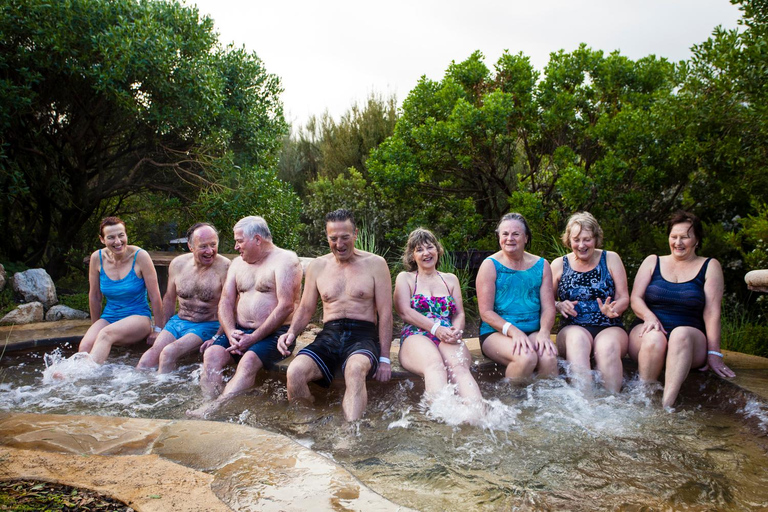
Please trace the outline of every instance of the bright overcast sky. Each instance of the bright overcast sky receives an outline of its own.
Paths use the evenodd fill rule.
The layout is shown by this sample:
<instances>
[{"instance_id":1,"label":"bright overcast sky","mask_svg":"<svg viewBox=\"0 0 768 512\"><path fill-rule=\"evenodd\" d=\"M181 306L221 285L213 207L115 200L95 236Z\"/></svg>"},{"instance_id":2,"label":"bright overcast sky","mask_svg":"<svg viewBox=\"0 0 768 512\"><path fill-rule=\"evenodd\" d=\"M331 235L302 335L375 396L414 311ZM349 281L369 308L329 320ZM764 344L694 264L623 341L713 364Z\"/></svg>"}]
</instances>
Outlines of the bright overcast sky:
<instances>
[{"instance_id":1,"label":"bright overcast sky","mask_svg":"<svg viewBox=\"0 0 768 512\"><path fill-rule=\"evenodd\" d=\"M505 50L529 56L535 68L542 71L552 51L573 51L581 42L607 53L616 50L633 60L652 54L674 61L689 59L691 46L707 39L717 25L735 29L741 12L727 0L463 0L390 0L376 5L363 1L339 0L314 1L269 0L184 0L214 19L222 44L234 43L256 53L264 62L268 71L281 77L286 120L295 125L304 124L310 115L321 115L325 110L338 119L355 101L362 102L372 92L387 96L394 93L400 104L422 75L439 81L452 60L463 61L475 50L482 51L490 69Z\"/></svg>"}]
</instances>

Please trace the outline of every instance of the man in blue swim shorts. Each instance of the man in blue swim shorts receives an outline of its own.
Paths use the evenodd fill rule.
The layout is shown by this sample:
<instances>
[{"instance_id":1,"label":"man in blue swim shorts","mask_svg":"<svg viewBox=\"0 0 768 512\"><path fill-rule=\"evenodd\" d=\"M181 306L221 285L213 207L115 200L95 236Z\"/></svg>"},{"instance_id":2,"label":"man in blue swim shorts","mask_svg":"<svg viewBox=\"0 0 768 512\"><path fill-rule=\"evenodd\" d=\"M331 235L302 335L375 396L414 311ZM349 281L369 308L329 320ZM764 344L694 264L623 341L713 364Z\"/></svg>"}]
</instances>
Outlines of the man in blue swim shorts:
<instances>
[{"instance_id":1,"label":"man in blue swim shorts","mask_svg":"<svg viewBox=\"0 0 768 512\"><path fill-rule=\"evenodd\" d=\"M204 342L214 337L219 331L219 323L217 319L217 311L219 300L230 263L229 259L218 254L219 237L215 227L206 223L197 223L187 231L188 246L191 252L174 258L169 266L168 283L163 300L163 310L166 318L163 330L150 336L148 343L154 341L151 348L143 354L136 368L158 368L159 374L175 370L179 359L197 351ZM177 299L179 304L178 313L174 315Z\"/></svg>"},{"instance_id":2,"label":"man in blue swim shorts","mask_svg":"<svg viewBox=\"0 0 768 512\"><path fill-rule=\"evenodd\" d=\"M253 387L258 372L263 368L269 369L286 356L276 349L278 337L285 332L300 298L301 290L302 267L296 253L274 246L266 221L257 215L242 218L234 227L235 248L240 254L229 267L218 308L218 316L223 334L201 345L204 359L200 382L204 394L209 401L197 409L186 413L191 417L206 418L235 396ZM237 363L235 374L224 387L223 368L233 362Z\"/></svg>"},{"instance_id":3,"label":"man in blue swim shorts","mask_svg":"<svg viewBox=\"0 0 768 512\"><path fill-rule=\"evenodd\" d=\"M382 382L390 379L391 369L389 356L392 337L392 300L391 279L386 261L379 256L354 248L357 231L352 213L347 210L337 210L326 215L326 232L331 253L313 260L308 267L301 303L287 332L278 340L278 348L284 355L289 354L297 335L302 332L314 313L318 298L322 298L324 329L316 336L315 341L300 351L288 367L287 382L289 400L311 401L312 397L308 386L309 382L315 381L327 387L337 372L343 374L346 389L342 404L345 420L350 421L360 419L365 411L367 400L366 378L374 377Z\"/></svg>"}]
</instances>

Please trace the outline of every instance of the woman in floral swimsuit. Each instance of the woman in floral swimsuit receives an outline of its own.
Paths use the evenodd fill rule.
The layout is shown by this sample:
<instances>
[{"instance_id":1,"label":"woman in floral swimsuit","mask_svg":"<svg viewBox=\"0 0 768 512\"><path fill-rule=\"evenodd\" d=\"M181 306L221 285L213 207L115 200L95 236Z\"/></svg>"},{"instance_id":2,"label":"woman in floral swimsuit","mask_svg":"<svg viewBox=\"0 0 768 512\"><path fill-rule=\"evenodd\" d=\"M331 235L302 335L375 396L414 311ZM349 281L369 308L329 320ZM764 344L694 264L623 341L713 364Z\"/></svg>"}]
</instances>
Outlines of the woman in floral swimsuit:
<instances>
[{"instance_id":1,"label":"woman in floral swimsuit","mask_svg":"<svg viewBox=\"0 0 768 512\"><path fill-rule=\"evenodd\" d=\"M459 281L454 274L437 272L438 260L445 252L432 232L418 227L409 236L402 260L406 271L399 274L396 281L394 295L395 309L405 324L402 329L399 362L405 369L422 377L425 382L425 393L429 398L451 383L456 385L458 394L469 403L479 403L482 399L479 388L470 370L472 358L462 339L465 318Z\"/></svg>"}]
</instances>

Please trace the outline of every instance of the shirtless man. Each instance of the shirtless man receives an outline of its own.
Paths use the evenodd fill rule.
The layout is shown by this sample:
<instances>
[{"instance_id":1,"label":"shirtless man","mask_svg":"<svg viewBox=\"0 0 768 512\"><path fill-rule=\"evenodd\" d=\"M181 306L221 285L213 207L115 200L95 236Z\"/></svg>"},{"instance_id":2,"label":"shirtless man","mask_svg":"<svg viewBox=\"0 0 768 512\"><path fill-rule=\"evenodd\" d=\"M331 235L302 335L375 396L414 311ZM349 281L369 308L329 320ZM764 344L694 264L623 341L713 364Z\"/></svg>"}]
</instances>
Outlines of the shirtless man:
<instances>
[{"instance_id":1,"label":"shirtless man","mask_svg":"<svg viewBox=\"0 0 768 512\"><path fill-rule=\"evenodd\" d=\"M257 215L242 218L234 227L235 248L240 254L229 267L218 309L218 315L223 334L203 344L200 349L204 356L201 384L204 395L211 401L186 414L192 417L205 418L235 396L253 387L257 373L262 368L270 369L291 352L293 345L287 346L282 354L277 348L278 337L287 331L292 315L300 300L302 268L296 253L274 246L266 221ZM222 368L234 361L238 362L235 374L223 389Z\"/></svg>"},{"instance_id":2,"label":"shirtless man","mask_svg":"<svg viewBox=\"0 0 768 512\"><path fill-rule=\"evenodd\" d=\"M328 387L339 368L343 372L346 388L342 406L346 420L353 421L362 417L367 403L366 378L372 376L381 381L388 381L391 375L389 355L392 338L392 301L391 278L386 261L382 257L354 248L357 231L352 213L347 210L337 210L326 215L326 231L331 253L313 260L307 270L304 291L299 308L288 330L278 341L278 348L284 355L288 355L297 335L303 331L315 310L318 298L322 299L324 328L316 337L314 342L300 351L287 370L288 400L313 400L307 383L317 381L321 386Z\"/></svg>"},{"instance_id":3,"label":"shirtless man","mask_svg":"<svg viewBox=\"0 0 768 512\"><path fill-rule=\"evenodd\" d=\"M207 223L196 223L187 232L188 246L191 252L174 258L169 266L168 283L163 300L163 309L166 318L165 327L156 338L151 348L144 353L137 366L141 369L158 367L158 373L166 373L175 370L179 359L197 350L202 343L210 339L219 332L219 323L217 319L217 310L220 296L230 262L227 258L218 254L219 237L215 228ZM177 297L179 304L179 312L175 314Z\"/></svg>"}]
</instances>

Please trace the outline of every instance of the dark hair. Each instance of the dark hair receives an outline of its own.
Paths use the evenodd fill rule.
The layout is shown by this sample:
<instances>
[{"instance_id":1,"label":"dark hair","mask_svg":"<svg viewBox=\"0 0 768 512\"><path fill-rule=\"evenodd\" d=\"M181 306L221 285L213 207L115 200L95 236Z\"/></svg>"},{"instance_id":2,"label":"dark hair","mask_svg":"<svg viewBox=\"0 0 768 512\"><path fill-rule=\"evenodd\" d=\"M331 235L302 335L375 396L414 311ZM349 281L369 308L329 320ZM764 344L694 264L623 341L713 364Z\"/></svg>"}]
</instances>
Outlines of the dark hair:
<instances>
[{"instance_id":1,"label":"dark hair","mask_svg":"<svg viewBox=\"0 0 768 512\"><path fill-rule=\"evenodd\" d=\"M104 228L108 226L116 225L121 224L125 227L126 225L124 221L118 217L114 216L110 216L103 219L102 220L99 227L99 234L102 238L104 235Z\"/></svg>"},{"instance_id":2,"label":"dark hair","mask_svg":"<svg viewBox=\"0 0 768 512\"><path fill-rule=\"evenodd\" d=\"M527 241L525 247L528 248L532 241L532 234L528 224L522 214L514 212L506 214L502 217L497 225L495 232L498 237L501 224L507 221L515 220L521 223L524 227L525 234L527 238Z\"/></svg>"},{"instance_id":3,"label":"dark hair","mask_svg":"<svg viewBox=\"0 0 768 512\"><path fill-rule=\"evenodd\" d=\"M215 233L218 237L219 234L217 229L212 224L205 222L199 222L191 226L187 231L186 236L188 244L192 245L192 241L193 237L195 231L200 228L206 226L210 227Z\"/></svg>"},{"instance_id":4,"label":"dark hair","mask_svg":"<svg viewBox=\"0 0 768 512\"><path fill-rule=\"evenodd\" d=\"M354 214L349 210L345 209L338 209L329 213L325 216L325 220L326 224L330 222L342 222L348 220L352 223L353 227L356 227L356 223L354 218Z\"/></svg>"},{"instance_id":5,"label":"dark hair","mask_svg":"<svg viewBox=\"0 0 768 512\"><path fill-rule=\"evenodd\" d=\"M667 225L667 234L669 235L674 225L679 224L687 223L691 224L695 238L697 242L697 246L700 247L703 242L704 238L703 226L699 218L694 214L679 209L678 211L674 212L670 218Z\"/></svg>"},{"instance_id":6,"label":"dark hair","mask_svg":"<svg viewBox=\"0 0 768 512\"><path fill-rule=\"evenodd\" d=\"M403 264L406 271L413 271L417 269L417 265L414 258L414 253L416 248L422 245L431 244L436 247L438 254L438 259L436 263L436 268L439 263L440 259L444 254L444 248L431 231L423 228L415 228L409 235L402 258Z\"/></svg>"}]
</instances>

